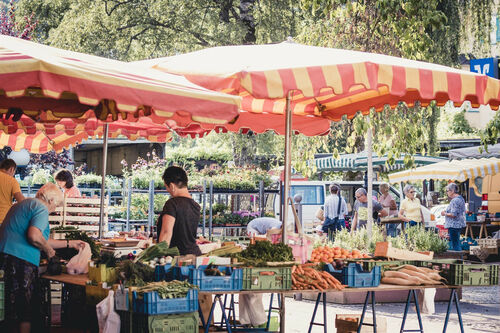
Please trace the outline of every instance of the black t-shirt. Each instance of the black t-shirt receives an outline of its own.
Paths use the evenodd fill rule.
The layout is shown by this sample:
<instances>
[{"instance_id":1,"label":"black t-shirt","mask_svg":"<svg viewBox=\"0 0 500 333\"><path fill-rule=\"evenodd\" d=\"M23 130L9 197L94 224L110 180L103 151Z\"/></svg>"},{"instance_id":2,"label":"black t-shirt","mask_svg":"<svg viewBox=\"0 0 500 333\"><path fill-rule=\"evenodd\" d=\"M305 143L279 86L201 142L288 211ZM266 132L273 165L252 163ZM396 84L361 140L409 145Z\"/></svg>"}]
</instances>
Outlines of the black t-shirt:
<instances>
[{"instance_id":1,"label":"black t-shirt","mask_svg":"<svg viewBox=\"0 0 500 333\"><path fill-rule=\"evenodd\" d=\"M197 255L201 255L201 251L196 243L197 228L200 220L200 206L192 198L182 197L174 197L167 200L159 217L157 227L158 239L161 232L163 215L169 215L175 218L172 238L170 243L170 247L177 247L181 255L192 254Z\"/></svg>"}]
</instances>

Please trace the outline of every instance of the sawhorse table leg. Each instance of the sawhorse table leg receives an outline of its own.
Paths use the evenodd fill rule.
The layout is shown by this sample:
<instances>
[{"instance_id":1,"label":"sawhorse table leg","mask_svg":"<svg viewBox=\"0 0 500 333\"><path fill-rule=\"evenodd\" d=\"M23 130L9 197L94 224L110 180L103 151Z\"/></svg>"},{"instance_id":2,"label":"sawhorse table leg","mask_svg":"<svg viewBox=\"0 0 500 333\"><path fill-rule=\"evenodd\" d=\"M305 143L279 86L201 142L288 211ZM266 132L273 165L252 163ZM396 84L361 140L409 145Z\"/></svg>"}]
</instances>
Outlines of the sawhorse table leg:
<instances>
[{"instance_id":1,"label":"sawhorse table leg","mask_svg":"<svg viewBox=\"0 0 500 333\"><path fill-rule=\"evenodd\" d=\"M460 309L458 296L454 287L452 290L451 288L450 298L448 304L447 311L444 324L443 333L445 333L448 325L451 308L453 301L455 302L457 314L458 316L460 329L461 333L464 333L464 330L462 318Z\"/></svg>"},{"instance_id":2,"label":"sawhorse table leg","mask_svg":"<svg viewBox=\"0 0 500 333\"><path fill-rule=\"evenodd\" d=\"M362 313L357 331L359 333L360 333L363 325L369 326L373 326L373 332L376 333L377 331L376 317L375 308L375 291L368 291L365 300ZM366 311L368 305L368 301L371 294L372 313L373 315L373 323L365 323L363 322L365 317Z\"/></svg>"},{"instance_id":3,"label":"sawhorse table leg","mask_svg":"<svg viewBox=\"0 0 500 333\"><path fill-rule=\"evenodd\" d=\"M202 324L205 332L209 332L209 329L212 318L214 314L215 307L218 303L221 309L222 313L223 324L222 322L221 324L222 327L224 322L225 323L227 330L228 333L232 333L231 326L227 317L225 311L223 303L221 299L222 294L216 294L213 301L209 315L207 321L204 320L203 312L202 312L200 308L199 309L199 313Z\"/></svg>"},{"instance_id":4,"label":"sawhorse table leg","mask_svg":"<svg viewBox=\"0 0 500 333\"><path fill-rule=\"evenodd\" d=\"M422 322L419 305L418 302L418 298L416 294L416 290L412 289L410 289L408 295L406 304L402 323L400 331L400 333L409 332L419 332L423 333L423 327ZM404 328L408 312L411 302L411 296L413 296L416 308L416 312L419 324L420 329L416 330L416 329L405 330Z\"/></svg>"},{"instance_id":5,"label":"sawhorse table leg","mask_svg":"<svg viewBox=\"0 0 500 333\"><path fill-rule=\"evenodd\" d=\"M326 304L326 294L327 293L323 292L318 293L318 294L314 309L309 328L308 333L311 333L313 325L323 326L324 328L324 333L327 333L327 325ZM319 303L320 303L321 297L323 297L323 323L319 323L315 322L314 321Z\"/></svg>"}]
</instances>

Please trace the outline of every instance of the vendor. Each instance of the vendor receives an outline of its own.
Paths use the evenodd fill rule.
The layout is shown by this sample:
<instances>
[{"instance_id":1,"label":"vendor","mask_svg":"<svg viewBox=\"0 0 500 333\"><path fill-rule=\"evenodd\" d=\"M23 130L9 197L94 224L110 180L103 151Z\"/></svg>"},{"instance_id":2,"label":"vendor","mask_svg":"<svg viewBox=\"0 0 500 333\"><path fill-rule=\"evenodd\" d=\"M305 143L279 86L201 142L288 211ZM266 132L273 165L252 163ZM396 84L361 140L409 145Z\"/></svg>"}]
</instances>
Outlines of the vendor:
<instances>
[{"instance_id":1,"label":"vendor","mask_svg":"<svg viewBox=\"0 0 500 333\"><path fill-rule=\"evenodd\" d=\"M247 228L247 235L266 235L267 231L271 229L280 229L283 223L277 219L270 217L260 217L252 220L248 223Z\"/></svg>"},{"instance_id":2,"label":"vendor","mask_svg":"<svg viewBox=\"0 0 500 333\"><path fill-rule=\"evenodd\" d=\"M406 185L403 191L406 197L401 203L399 212L398 217L405 222L409 223L410 226L414 226L418 225L422 226L423 218L421 207L421 203L419 199L415 195L416 191L414 186L410 185Z\"/></svg>"},{"instance_id":3,"label":"vendor","mask_svg":"<svg viewBox=\"0 0 500 333\"><path fill-rule=\"evenodd\" d=\"M0 186L0 224L1 224L12 204L14 198L17 202L23 201L24 197L22 193L18 182L14 177L16 170L17 166L14 160L10 159L4 159L0 164L0 182L3 186Z\"/></svg>"},{"instance_id":4,"label":"vendor","mask_svg":"<svg viewBox=\"0 0 500 333\"><path fill-rule=\"evenodd\" d=\"M54 177L56 182L58 186L62 188L64 192L64 196L67 198L77 198L81 197L81 194L78 188L75 186L71 172L65 169L62 169L56 173L55 177Z\"/></svg>"},{"instance_id":5,"label":"vendor","mask_svg":"<svg viewBox=\"0 0 500 333\"><path fill-rule=\"evenodd\" d=\"M457 251L461 251L460 236L461 230L466 226L465 217L465 201L463 197L459 194L459 190L458 186L454 183L450 183L446 188L446 192L451 201L446 210L441 212L441 215L445 217L445 226L448 230L451 246L450 250Z\"/></svg>"},{"instance_id":6,"label":"vendor","mask_svg":"<svg viewBox=\"0 0 500 333\"><path fill-rule=\"evenodd\" d=\"M49 213L54 212L56 207L62 203L63 197L62 193L54 183L48 183L40 188L35 198L28 198L14 205L8 212L0 229L0 270L4 270L5 302L5 321L1 331L10 332L30 332L32 319L33 319L40 302L38 291L36 287L38 283L38 268L40 260L40 250L44 251L49 259L55 255L54 249L69 247L77 249L84 246L84 242L77 240L48 240L49 234Z\"/></svg>"},{"instance_id":7,"label":"vendor","mask_svg":"<svg viewBox=\"0 0 500 333\"><path fill-rule=\"evenodd\" d=\"M196 242L196 235L198 226L200 219L200 206L192 198L188 190L188 178L184 169L176 166L171 166L166 169L162 177L167 190L171 196L169 200L167 200L159 217L157 226L158 234L158 242L165 241L172 247L177 247L181 255L193 254L198 256L202 254Z\"/></svg>"}]
</instances>

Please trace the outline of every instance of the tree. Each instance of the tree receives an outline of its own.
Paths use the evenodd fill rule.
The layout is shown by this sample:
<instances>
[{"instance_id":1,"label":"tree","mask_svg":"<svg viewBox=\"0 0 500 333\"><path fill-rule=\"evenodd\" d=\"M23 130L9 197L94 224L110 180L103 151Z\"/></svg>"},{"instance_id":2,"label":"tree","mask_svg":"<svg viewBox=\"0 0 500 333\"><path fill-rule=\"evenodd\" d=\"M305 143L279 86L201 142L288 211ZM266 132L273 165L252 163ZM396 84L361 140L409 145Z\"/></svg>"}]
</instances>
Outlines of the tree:
<instances>
[{"instance_id":1,"label":"tree","mask_svg":"<svg viewBox=\"0 0 500 333\"><path fill-rule=\"evenodd\" d=\"M33 13L27 16L22 17L21 22L16 22L16 10L14 0L10 0L6 6L6 10L0 10L0 34L7 35L29 40L32 36L37 24L37 20L34 20L34 15Z\"/></svg>"}]
</instances>

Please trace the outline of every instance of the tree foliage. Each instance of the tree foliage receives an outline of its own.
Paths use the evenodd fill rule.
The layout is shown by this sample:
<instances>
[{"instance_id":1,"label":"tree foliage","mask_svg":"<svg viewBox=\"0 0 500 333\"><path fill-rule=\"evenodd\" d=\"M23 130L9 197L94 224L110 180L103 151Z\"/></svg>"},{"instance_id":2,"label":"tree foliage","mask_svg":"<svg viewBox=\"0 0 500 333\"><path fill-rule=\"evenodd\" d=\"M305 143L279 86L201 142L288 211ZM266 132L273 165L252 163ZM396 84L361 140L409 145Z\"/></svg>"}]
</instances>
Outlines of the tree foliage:
<instances>
[{"instance_id":1,"label":"tree foliage","mask_svg":"<svg viewBox=\"0 0 500 333\"><path fill-rule=\"evenodd\" d=\"M16 9L14 0L10 0L8 4L6 4L4 10L0 10L0 34L5 35L17 37L28 40L31 39L33 33L36 27L37 22L34 18L34 14L32 13L23 17L16 21Z\"/></svg>"}]
</instances>

